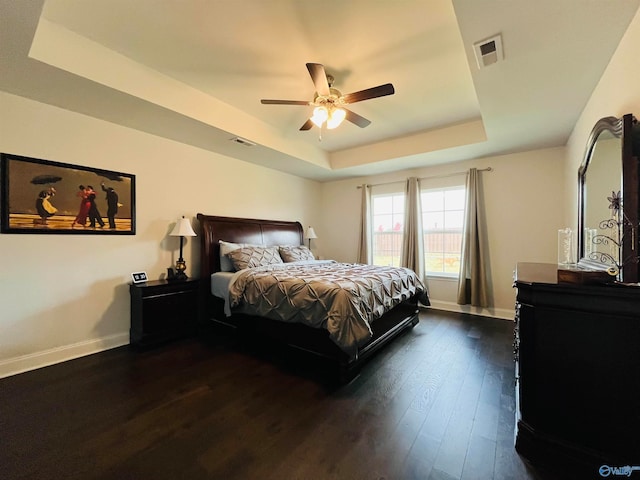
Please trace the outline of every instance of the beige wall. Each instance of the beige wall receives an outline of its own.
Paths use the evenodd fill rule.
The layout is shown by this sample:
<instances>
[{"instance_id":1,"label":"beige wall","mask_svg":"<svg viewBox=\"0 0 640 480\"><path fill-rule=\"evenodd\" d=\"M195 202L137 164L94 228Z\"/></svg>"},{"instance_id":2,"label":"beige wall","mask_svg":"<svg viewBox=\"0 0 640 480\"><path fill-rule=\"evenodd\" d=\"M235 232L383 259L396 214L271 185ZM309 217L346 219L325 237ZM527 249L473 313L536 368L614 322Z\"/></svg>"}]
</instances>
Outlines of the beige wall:
<instances>
[{"instance_id":1,"label":"beige wall","mask_svg":"<svg viewBox=\"0 0 640 480\"><path fill-rule=\"evenodd\" d=\"M171 224L181 215L192 218L199 213L302 221L304 225L313 223L319 209L320 187L317 183L205 151L5 93L0 93L0 151L15 154L135 174L137 185L137 232L136 236L42 235L0 234L0 376L122 344L128 343L129 317L128 282L132 271L146 271L151 279L159 278L176 261L179 239L167 236ZM184 254L190 276L198 276L198 239L188 239Z\"/></svg>"},{"instance_id":2,"label":"beige wall","mask_svg":"<svg viewBox=\"0 0 640 480\"><path fill-rule=\"evenodd\" d=\"M493 167L493 172L481 172L488 230L489 270L495 308L483 310L466 307L462 308L456 304L456 281L449 279L429 279L428 284L433 307L512 318L515 295L512 286L513 271L517 262L557 262L557 230L563 227L564 207L561 201L564 178L564 148L555 148L488 158L376 176L325 183L321 186L323 208L320 226L316 230L320 238L317 242L323 256L344 261L356 261L360 213L360 191L356 186L365 183L375 184L403 180L410 176L427 177L445 175L473 168Z\"/></svg>"},{"instance_id":3,"label":"beige wall","mask_svg":"<svg viewBox=\"0 0 640 480\"><path fill-rule=\"evenodd\" d=\"M630 112L640 119L640 63L638 59L638 45L640 45L640 10L637 11L609 64L577 122L573 132L567 144L568 156L565 192L565 202L572 207L567 210L566 223L577 229L577 173L584 156L585 148L591 130L598 119L608 116L620 117Z\"/></svg>"}]
</instances>

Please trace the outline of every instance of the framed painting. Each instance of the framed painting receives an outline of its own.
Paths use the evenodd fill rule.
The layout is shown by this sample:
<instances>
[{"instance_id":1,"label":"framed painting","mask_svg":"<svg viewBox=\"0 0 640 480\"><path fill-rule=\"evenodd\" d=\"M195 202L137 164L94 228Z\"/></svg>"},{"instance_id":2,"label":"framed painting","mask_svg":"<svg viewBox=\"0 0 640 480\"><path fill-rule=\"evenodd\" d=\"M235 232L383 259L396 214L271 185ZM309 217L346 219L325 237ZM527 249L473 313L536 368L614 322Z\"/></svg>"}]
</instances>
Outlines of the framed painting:
<instances>
[{"instance_id":1,"label":"framed painting","mask_svg":"<svg viewBox=\"0 0 640 480\"><path fill-rule=\"evenodd\" d=\"M135 235L135 175L3 153L0 156L0 233L101 234Z\"/></svg>"}]
</instances>

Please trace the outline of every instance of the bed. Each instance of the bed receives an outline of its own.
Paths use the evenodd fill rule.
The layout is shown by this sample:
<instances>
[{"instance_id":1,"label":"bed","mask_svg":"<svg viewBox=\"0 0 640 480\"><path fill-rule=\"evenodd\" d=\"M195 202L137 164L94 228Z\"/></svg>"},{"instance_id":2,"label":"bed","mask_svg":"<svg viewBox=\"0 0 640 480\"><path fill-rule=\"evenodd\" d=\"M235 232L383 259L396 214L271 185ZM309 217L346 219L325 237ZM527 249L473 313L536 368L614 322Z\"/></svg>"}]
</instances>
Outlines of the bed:
<instances>
[{"instance_id":1,"label":"bed","mask_svg":"<svg viewBox=\"0 0 640 480\"><path fill-rule=\"evenodd\" d=\"M410 288L399 293L395 291L398 281L393 284L394 301L387 301L384 312L377 306L375 319L368 323L367 337L346 345L338 341L339 335L329 328L315 328L308 324L282 320L272 314L270 319L251 310L252 306L242 302L232 307L232 299L227 297L209 281L225 277L250 275L267 276L261 270L275 270L278 275L287 275L287 283L292 275L287 269L305 268L295 264L306 264L302 261L290 264L250 268L237 273L229 272L227 255L221 255L221 245L225 254L228 244L235 244L234 261L239 257L239 252L265 251L284 246L303 246L303 228L299 222L264 220L204 215L200 213L196 216L200 224L201 260L200 274L206 289L203 322L210 325L217 324L233 330L240 340L246 336L268 340L275 345L284 345L298 349L327 361L337 367L339 381L345 382L357 375L364 361L402 332L418 323L418 301L428 306L428 299L422 282L409 276L401 281ZM347 268L366 269L367 265L341 264L334 265L330 262L312 261L312 269L328 268L342 270ZM306 316L318 323L317 327L333 322L321 321L314 311ZM246 247L238 251L237 244ZM330 276L335 275L332 269ZM237 296L233 300L239 302Z\"/></svg>"}]
</instances>

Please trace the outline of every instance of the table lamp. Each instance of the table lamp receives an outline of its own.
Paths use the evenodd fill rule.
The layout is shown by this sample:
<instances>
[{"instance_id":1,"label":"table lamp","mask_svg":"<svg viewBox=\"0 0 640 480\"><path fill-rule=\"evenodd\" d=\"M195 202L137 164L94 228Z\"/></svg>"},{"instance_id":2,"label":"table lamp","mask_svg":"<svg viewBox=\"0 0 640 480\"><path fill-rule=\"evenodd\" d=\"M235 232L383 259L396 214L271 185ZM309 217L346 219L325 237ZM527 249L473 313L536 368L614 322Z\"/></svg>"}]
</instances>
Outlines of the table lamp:
<instances>
[{"instance_id":1,"label":"table lamp","mask_svg":"<svg viewBox=\"0 0 640 480\"><path fill-rule=\"evenodd\" d=\"M318 238L313 228L314 227L309 226L306 233L306 236L309 241L309 249L311 249L311 239L315 239Z\"/></svg>"},{"instance_id":2,"label":"table lamp","mask_svg":"<svg viewBox=\"0 0 640 480\"><path fill-rule=\"evenodd\" d=\"M178 221L169 235L172 236L180 236L180 253L179 258L176 263L174 280L181 281L185 280L188 278L185 272L186 268L186 263L183 258L183 241L185 236L192 237L197 236L193 229L189 220L183 216Z\"/></svg>"}]
</instances>

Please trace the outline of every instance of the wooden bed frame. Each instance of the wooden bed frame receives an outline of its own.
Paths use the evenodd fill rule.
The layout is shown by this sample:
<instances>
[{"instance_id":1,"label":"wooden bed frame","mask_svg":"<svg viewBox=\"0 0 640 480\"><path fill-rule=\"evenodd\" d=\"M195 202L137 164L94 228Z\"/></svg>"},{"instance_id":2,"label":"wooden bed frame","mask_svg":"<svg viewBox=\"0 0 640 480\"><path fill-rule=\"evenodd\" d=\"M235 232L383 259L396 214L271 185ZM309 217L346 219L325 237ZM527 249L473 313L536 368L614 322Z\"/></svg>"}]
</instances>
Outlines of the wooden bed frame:
<instances>
[{"instance_id":1,"label":"wooden bed frame","mask_svg":"<svg viewBox=\"0 0 640 480\"><path fill-rule=\"evenodd\" d=\"M210 282L207 281L214 272L220 271L220 250L219 241L265 245L303 245L303 226L298 222L236 218L230 217L210 216L198 213L197 218L200 224L201 260L201 276L206 294L204 321L218 323L234 329L242 339L244 335L257 335L261 338L267 338L310 353L337 364L340 382L346 382L355 377L366 359L406 329L418 324L418 302L416 297L402 303L372 323L373 338L359 349L355 357L350 357L331 340L326 330L317 329L301 324L288 323L245 314L234 314L227 318L224 313L224 301L210 293Z\"/></svg>"}]
</instances>

